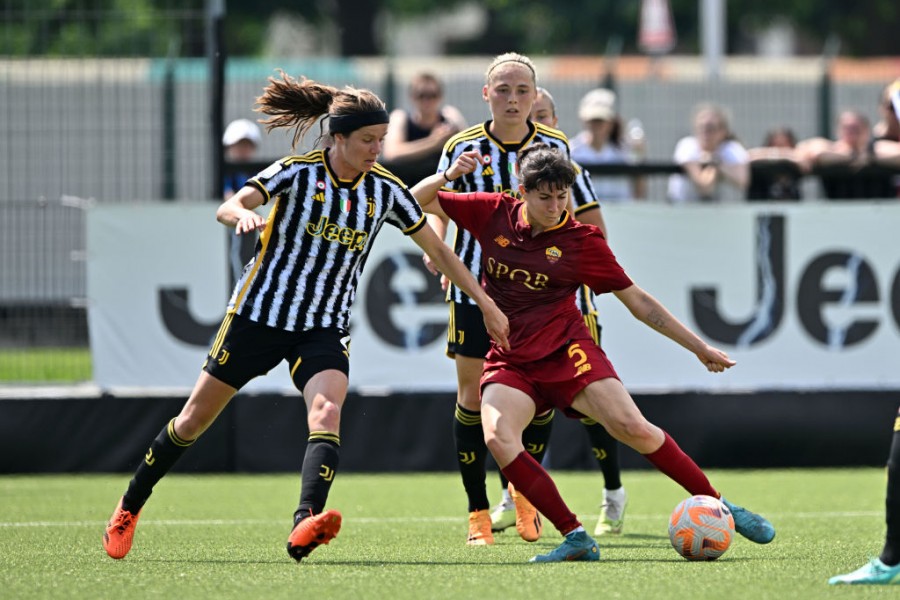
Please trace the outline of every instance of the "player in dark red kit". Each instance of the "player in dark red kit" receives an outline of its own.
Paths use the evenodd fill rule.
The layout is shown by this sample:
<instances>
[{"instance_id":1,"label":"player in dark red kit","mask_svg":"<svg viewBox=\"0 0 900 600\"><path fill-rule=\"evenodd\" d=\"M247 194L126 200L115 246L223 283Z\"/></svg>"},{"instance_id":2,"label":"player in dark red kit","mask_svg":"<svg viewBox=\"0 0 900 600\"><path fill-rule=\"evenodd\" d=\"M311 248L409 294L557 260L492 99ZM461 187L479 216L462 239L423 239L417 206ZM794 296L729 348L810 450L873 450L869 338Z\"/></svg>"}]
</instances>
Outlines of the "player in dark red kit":
<instances>
[{"instance_id":1,"label":"player in dark red kit","mask_svg":"<svg viewBox=\"0 0 900 600\"><path fill-rule=\"evenodd\" d=\"M523 447L522 432L535 415L555 407L574 417L588 416L602 424L618 440L630 446L692 494L718 497L732 511L738 533L757 543L768 543L775 537L774 527L764 518L725 500L695 463L678 446L668 434L645 419L622 384L604 352L595 344L573 299L579 285L587 285L596 293L612 292L639 319L694 353L710 372L722 372L735 364L724 352L710 346L679 321L657 300L633 283L616 260L599 228L572 220L566 209L576 173L567 155L540 143L521 151L518 166L520 201L504 193L479 192L466 194L438 192L442 185L476 169L482 156L477 152L464 152L446 171L423 180L411 190L427 212L450 218L473 235L482 246L483 287L510 320L509 350L492 343L487 355L481 381L483 431L486 444L506 477L565 537L564 542L550 553L533 557L533 563L599 559L599 548L561 498L552 478Z\"/></svg>"}]
</instances>

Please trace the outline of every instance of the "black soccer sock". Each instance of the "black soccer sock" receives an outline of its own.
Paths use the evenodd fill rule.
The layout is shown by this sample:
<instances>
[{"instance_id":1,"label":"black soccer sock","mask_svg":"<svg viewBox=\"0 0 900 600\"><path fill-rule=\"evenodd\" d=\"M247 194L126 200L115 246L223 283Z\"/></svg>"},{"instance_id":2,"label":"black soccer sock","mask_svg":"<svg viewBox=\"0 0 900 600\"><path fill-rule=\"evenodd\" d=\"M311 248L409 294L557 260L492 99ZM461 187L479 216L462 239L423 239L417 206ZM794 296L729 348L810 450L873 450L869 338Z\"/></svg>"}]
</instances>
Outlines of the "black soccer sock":
<instances>
[{"instance_id":1,"label":"black soccer sock","mask_svg":"<svg viewBox=\"0 0 900 600\"><path fill-rule=\"evenodd\" d=\"M459 468L468 501L468 508L469 512L488 509L489 505L486 488L486 469L485 464L488 451L484 439L480 412L468 410L457 404L454 419L454 434Z\"/></svg>"},{"instance_id":2,"label":"black soccer sock","mask_svg":"<svg viewBox=\"0 0 900 600\"><path fill-rule=\"evenodd\" d=\"M340 438L338 434L322 431L310 432L302 467L300 503L294 515L295 524L303 518L321 513L325 506L330 489L339 464Z\"/></svg>"},{"instance_id":3,"label":"black soccer sock","mask_svg":"<svg viewBox=\"0 0 900 600\"><path fill-rule=\"evenodd\" d=\"M499 477L501 485L501 490L506 490L508 486L509 481L508 480L501 470L500 472L499 470Z\"/></svg>"},{"instance_id":4,"label":"black soccer sock","mask_svg":"<svg viewBox=\"0 0 900 600\"><path fill-rule=\"evenodd\" d=\"M619 446L618 441L610 435L602 425L589 418L583 418L579 421L584 425L592 447L592 451L602 472L604 479L604 487L608 490L614 490L622 487L621 478L621 471L619 461Z\"/></svg>"},{"instance_id":5,"label":"black soccer sock","mask_svg":"<svg viewBox=\"0 0 900 600\"><path fill-rule=\"evenodd\" d=\"M556 412L552 410L543 415L537 415L525 429L522 434L522 441L525 449L535 460L540 465L547 451L552 430L553 419Z\"/></svg>"},{"instance_id":6,"label":"black soccer sock","mask_svg":"<svg viewBox=\"0 0 900 600\"><path fill-rule=\"evenodd\" d=\"M886 518L887 529L885 543L880 559L884 564L891 566L900 564L900 415L895 422L894 429L887 467Z\"/></svg>"},{"instance_id":7,"label":"black soccer sock","mask_svg":"<svg viewBox=\"0 0 900 600\"><path fill-rule=\"evenodd\" d=\"M152 442L149 449L130 482L128 488L123 497L122 505L124 509L135 515L139 512L151 494L154 486L172 467L185 451L193 444L195 440L184 440L177 435L174 428L175 418L173 418L160 432Z\"/></svg>"}]
</instances>

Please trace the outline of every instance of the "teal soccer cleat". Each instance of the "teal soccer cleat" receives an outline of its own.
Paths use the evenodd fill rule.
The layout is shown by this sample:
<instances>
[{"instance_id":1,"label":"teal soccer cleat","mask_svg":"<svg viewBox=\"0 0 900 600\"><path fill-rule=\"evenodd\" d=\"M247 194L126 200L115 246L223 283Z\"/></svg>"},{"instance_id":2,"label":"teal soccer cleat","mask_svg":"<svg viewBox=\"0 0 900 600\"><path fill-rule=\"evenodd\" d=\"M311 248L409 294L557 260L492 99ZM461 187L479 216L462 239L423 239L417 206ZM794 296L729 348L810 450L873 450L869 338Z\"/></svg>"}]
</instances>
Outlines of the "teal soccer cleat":
<instances>
[{"instance_id":1,"label":"teal soccer cleat","mask_svg":"<svg viewBox=\"0 0 900 600\"><path fill-rule=\"evenodd\" d=\"M765 518L742 507L732 504L723 497L719 498L731 512L735 523L735 531L751 541L760 544L767 544L773 540L776 532L774 526Z\"/></svg>"},{"instance_id":2,"label":"teal soccer cleat","mask_svg":"<svg viewBox=\"0 0 900 600\"><path fill-rule=\"evenodd\" d=\"M887 566L879 558L874 558L869 563L850 573L835 576L830 578L828 583L832 585L841 584L897 585L900 585L900 564L893 566Z\"/></svg>"},{"instance_id":3,"label":"teal soccer cleat","mask_svg":"<svg viewBox=\"0 0 900 600\"><path fill-rule=\"evenodd\" d=\"M531 558L529 562L540 563L556 562L579 561L598 561L600 557L600 553L599 548L595 540L588 535L586 531L581 531L568 534L562 544L548 554L540 555Z\"/></svg>"}]
</instances>

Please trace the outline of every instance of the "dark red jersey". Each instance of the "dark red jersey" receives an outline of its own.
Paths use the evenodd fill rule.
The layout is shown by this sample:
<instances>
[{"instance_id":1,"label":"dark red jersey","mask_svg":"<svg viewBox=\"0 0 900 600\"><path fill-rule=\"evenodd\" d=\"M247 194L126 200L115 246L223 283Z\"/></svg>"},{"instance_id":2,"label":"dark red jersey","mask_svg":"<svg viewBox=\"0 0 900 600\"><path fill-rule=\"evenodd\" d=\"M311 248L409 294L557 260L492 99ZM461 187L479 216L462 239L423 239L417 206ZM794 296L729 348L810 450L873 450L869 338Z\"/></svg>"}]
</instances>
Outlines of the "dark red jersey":
<instances>
[{"instance_id":1,"label":"dark red jersey","mask_svg":"<svg viewBox=\"0 0 900 600\"><path fill-rule=\"evenodd\" d=\"M488 357L501 355L506 361L520 364L540 359L559 349L570 340L588 337L581 313L575 302L575 293L581 284L587 285L597 294L628 288L633 283L618 263L598 228L575 221L565 212L559 224L534 236L525 216L525 203L505 194L480 192L464 194L439 192L438 197L444 211L460 227L472 233L482 247L482 286L509 319L511 351L505 353L493 343Z\"/></svg>"}]
</instances>

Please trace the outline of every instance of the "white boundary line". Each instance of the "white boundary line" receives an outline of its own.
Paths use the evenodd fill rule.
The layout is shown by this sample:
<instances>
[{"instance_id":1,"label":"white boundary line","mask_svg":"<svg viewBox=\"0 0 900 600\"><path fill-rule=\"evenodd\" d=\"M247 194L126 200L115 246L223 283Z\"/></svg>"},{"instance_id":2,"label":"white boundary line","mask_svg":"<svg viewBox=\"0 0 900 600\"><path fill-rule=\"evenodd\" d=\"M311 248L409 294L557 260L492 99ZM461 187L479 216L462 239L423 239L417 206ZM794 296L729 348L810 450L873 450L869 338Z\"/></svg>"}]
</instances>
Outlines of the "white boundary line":
<instances>
[{"instance_id":1,"label":"white boundary line","mask_svg":"<svg viewBox=\"0 0 900 600\"><path fill-rule=\"evenodd\" d=\"M284 519L204 519L160 520L149 519L140 522L142 526L222 526L283 524ZM851 512L805 512L766 514L767 517L778 519L856 518L870 518L883 517L883 511L853 511ZM355 524L406 523L414 522L427 523L459 523L465 520L465 516L437 516L433 517L361 517L357 518L351 517L350 521ZM22 528L104 526L106 521L38 521L22 522L0 521L0 528ZM628 514L628 520L665 520L668 516L664 514ZM581 515L582 520L596 519L599 515Z\"/></svg>"}]
</instances>

